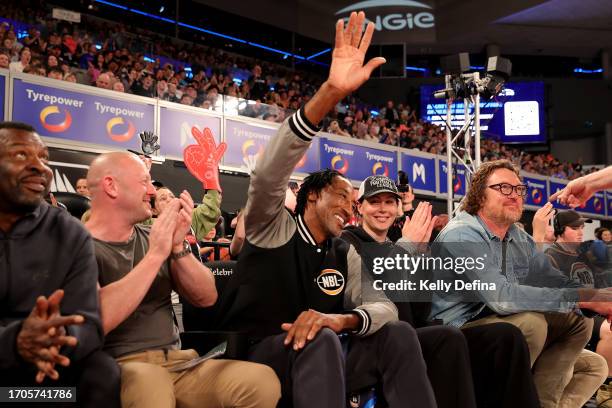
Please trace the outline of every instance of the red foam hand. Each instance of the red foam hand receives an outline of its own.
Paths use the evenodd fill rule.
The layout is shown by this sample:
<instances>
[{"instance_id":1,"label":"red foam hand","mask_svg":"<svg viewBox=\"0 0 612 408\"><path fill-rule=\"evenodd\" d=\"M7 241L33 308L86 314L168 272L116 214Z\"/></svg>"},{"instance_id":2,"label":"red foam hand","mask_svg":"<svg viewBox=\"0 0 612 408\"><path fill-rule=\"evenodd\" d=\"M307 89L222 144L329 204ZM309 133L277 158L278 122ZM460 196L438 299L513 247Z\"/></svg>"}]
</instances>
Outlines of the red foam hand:
<instances>
[{"instance_id":1,"label":"red foam hand","mask_svg":"<svg viewBox=\"0 0 612 408\"><path fill-rule=\"evenodd\" d=\"M204 128L202 132L196 127L192 127L191 131L198 144L187 146L184 151L184 161L186 166L190 173L203 183L203 188L221 191L219 179L218 167L219 163L227 148L227 144L222 142L217 146L210 128Z\"/></svg>"}]
</instances>

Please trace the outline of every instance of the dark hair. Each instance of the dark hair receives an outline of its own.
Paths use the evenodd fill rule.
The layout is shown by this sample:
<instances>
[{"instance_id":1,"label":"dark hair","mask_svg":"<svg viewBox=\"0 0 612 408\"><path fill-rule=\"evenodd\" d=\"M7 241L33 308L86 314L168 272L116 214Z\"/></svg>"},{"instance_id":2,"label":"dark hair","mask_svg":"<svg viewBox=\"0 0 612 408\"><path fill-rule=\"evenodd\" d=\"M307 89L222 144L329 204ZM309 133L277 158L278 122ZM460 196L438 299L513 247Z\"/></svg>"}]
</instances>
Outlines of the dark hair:
<instances>
[{"instance_id":1,"label":"dark hair","mask_svg":"<svg viewBox=\"0 0 612 408\"><path fill-rule=\"evenodd\" d=\"M56 67L51 67L47 72L47 76L51 73L53 72L58 73L63 77L63 71L60 69Z\"/></svg>"},{"instance_id":2,"label":"dark hair","mask_svg":"<svg viewBox=\"0 0 612 408\"><path fill-rule=\"evenodd\" d=\"M606 231L609 231L609 229L605 227L600 227L595 230L595 236L598 240L602 240L603 233Z\"/></svg>"},{"instance_id":3,"label":"dark hair","mask_svg":"<svg viewBox=\"0 0 612 408\"><path fill-rule=\"evenodd\" d=\"M344 177L340 172L330 169L324 169L311 173L304 179L297 196L297 203L295 209L296 215L304 215L309 193L314 192L319 193L324 188L332 183L335 177Z\"/></svg>"},{"instance_id":4,"label":"dark hair","mask_svg":"<svg viewBox=\"0 0 612 408\"><path fill-rule=\"evenodd\" d=\"M28 124L27 124L20 122L5 121L1 121L0 124L0 129L6 129L21 130L29 132L36 133L36 132L35 128Z\"/></svg>"},{"instance_id":5,"label":"dark hair","mask_svg":"<svg viewBox=\"0 0 612 408\"><path fill-rule=\"evenodd\" d=\"M288 188L292 189L293 190L298 190L299 188L299 186L297 182L293 181L289 181L288 184Z\"/></svg>"},{"instance_id":6,"label":"dark hair","mask_svg":"<svg viewBox=\"0 0 612 408\"><path fill-rule=\"evenodd\" d=\"M499 169L507 169L512 171L520 178L519 170L508 160L497 160L483 163L474 174L471 181L470 187L467 193L462 209L470 214L475 215L480 209L483 203L489 177L495 171Z\"/></svg>"}]
</instances>

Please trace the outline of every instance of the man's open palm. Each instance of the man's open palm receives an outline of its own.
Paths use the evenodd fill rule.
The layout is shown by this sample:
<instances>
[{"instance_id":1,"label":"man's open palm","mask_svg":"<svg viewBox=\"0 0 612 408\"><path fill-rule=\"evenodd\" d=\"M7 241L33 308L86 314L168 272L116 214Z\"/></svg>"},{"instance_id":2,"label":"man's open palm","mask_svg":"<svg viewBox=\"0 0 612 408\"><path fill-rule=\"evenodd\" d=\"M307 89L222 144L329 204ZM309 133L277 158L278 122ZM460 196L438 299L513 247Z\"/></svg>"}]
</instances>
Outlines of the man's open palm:
<instances>
[{"instance_id":1,"label":"man's open palm","mask_svg":"<svg viewBox=\"0 0 612 408\"><path fill-rule=\"evenodd\" d=\"M370 22L362 36L362 29L365 19L365 15L362 11L358 13L352 12L346 28L343 20L339 20L336 25L335 47L332 56L332 62L327 82L332 86L346 96L360 87L370 76L374 69L386 62L385 59L381 57L374 58L364 65L364 61L366 53L371 41L374 29L374 24Z\"/></svg>"}]
</instances>

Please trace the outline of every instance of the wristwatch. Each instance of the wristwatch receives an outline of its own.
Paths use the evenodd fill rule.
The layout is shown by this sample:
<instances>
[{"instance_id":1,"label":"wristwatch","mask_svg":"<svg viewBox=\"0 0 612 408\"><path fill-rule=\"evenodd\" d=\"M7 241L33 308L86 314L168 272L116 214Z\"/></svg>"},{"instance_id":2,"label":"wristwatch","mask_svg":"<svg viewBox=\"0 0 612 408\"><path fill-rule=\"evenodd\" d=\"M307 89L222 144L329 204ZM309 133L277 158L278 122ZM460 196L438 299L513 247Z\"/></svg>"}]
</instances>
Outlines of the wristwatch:
<instances>
[{"instance_id":1,"label":"wristwatch","mask_svg":"<svg viewBox=\"0 0 612 408\"><path fill-rule=\"evenodd\" d=\"M186 256L192 253L191 246L187 240L183 240L183 249L179 252L172 252L170 256L172 260L176 260Z\"/></svg>"}]
</instances>

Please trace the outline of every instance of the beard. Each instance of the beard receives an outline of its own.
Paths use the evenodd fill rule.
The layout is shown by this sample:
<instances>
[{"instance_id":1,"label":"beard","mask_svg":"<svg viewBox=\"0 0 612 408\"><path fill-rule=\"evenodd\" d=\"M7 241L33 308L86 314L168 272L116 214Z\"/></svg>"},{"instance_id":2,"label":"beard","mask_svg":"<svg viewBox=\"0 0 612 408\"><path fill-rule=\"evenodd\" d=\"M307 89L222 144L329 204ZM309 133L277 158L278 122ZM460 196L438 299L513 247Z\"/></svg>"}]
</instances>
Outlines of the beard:
<instances>
[{"instance_id":1,"label":"beard","mask_svg":"<svg viewBox=\"0 0 612 408\"><path fill-rule=\"evenodd\" d=\"M14 203L15 204L13 208L19 213L26 214L32 212L43 202L43 197L40 198L36 198L20 200Z\"/></svg>"},{"instance_id":2,"label":"beard","mask_svg":"<svg viewBox=\"0 0 612 408\"><path fill-rule=\"evenodd\" d=\"M517 207L504 206L489 210L488 216L492 219L497 223L501 225L511 225L520 220L522 216L523 208L521 205L517 205Z\"/></svg>"},{"instance_id":3,"label":"beard","mask_svg":"<svg viewBox=\"0 0 612 408\"><path fill-rule=\"evenodd\" d=\"M35 210L44 200L47 196L50 190L50 186L46 186L45 190L37 194L33 193L27 193L17 188L12 195L6 201L11 209L15 212L24 214L29 213Z\"/></svg>"}]
</instances>

